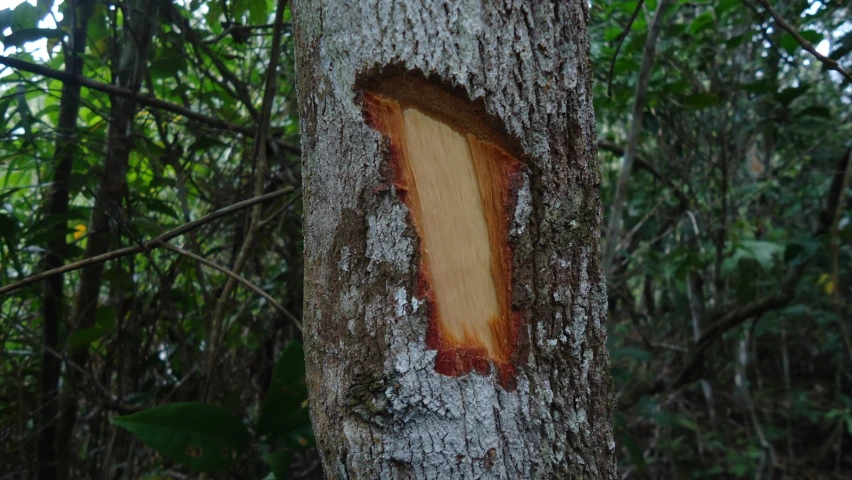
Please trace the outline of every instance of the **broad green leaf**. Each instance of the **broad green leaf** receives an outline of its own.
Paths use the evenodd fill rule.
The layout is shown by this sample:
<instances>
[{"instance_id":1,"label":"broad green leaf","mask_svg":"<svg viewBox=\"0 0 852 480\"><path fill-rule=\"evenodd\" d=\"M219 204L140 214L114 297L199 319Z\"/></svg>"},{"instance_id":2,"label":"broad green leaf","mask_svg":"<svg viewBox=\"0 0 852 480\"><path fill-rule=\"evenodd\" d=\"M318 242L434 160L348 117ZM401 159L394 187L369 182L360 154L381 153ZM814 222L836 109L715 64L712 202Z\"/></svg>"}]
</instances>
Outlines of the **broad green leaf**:
<instances>
[{"instance_id":1,"label":"broad green leaf","mask_svg":"<svg viewBox=\"0 0 852 480\"><path fill-rule=\"evenodd\" d=\"M174 219L178 219L178 216L175 211L173 207L166 202L157 198L145 198L142 202L147 210L165 215L169 217Z\"/></svg>"},{"instance_id":2,"label":"broad green leaf","mask_svg":"<svg viewBox=\"0 0 852 480\"><path fill-rule=\"evenodd\" d=\"M762 79L757 81L749 83L743 84L741 86L742 89L751 93L761 94L768 93L774 90L773 84L767 79Z\"/></svg>"},{"instance_id":3,"label":"broad green leaf","mask_svg":"<svg viewBox=\"0 0 852 480\"><path fill-rule=\"evenodd\" d=\"M738 7L742 4L740 0L720 0L718 4L715 7L716 13L721 16L722 14L734 9Z\"/></svg>"},{"instance_id":4,"label":"broad green leaf","mask_svg":"<svg viewBox=\"0 0 852 480\"><path fill-rule=\"evenodd\" d=\"M102 337L106 331L99 326L93 326L77 330L73 333L68 340L68 347L71 352L74 352L86 349L95 341Z\"/></svg>"},{"instance_id":5,"label":"broad green leaf","mask_svg":"<svg viewBox=\"0 0 852 480\"><path fill-rule=\"evenodd\" d=\"M639 361L649 361L654 358L650 353L643 349L636 347L627 346L614 349L611 353L612 358L616 359L621 358L630 358Z\"/></svg>"},{"instance_id":6,"label":"broad green leaf","mask_svg":"<svg viewBox=\"0 0 852 480\"><path fill-rule=\"evenodd\" d=\"M249 446L250 436L241 420L231 412L221 407L197 402L178 403L156 407L131 415L111 419L114 423L128 430L148 446L174 460L200 472L213 472L225 469L232 465Z\"/></svg>"},{"instance_id":7,"label":"broad green leaf","mask_svg":"<svg viewBox=\"0 0 852 480\"><path fill-rule=\"evenodd\" d=\"M786 106L793 102L797 98L806 92L810 88L811 84L807 84L794 87L786 88L775 94L775 98L782 104Z\"/></svg>"},{"instance_id":8,"label":"broad green leaf","mask_svg":"<svg viewBox=\"0 0 852 480\"><path fill-rule=\"evenodd\" d=\"M263 403L258 421L257 431L258 435L273 434L297 426L291 417L298 412L307 399L307 391L305 381L305 371L304 352L301 344L295 341L288 344L280 356L276 365L267 397Z\"/></svg>"},{"instance_id":9,"label":"broad green leaf","mask_svg":"<svg viewBox=\"0 0 852 480\"><path fill-rule=\"evenodd\" d=\"M42 39L56 39L63 38L67 34L62 30L57 29L35 28L29 28L25 29L18 29L3 39L3 42L7 47L12 46L22 48L25 43L35 41Z\"/></svg>"},{"instance_id":10,"label":"broad green leaf","mask_svg":"<svg viewBox=\"0 0 852 480\"><path fill-rule=\"evenodd\" d=\"M170 46L159 53L158 58L150 65L149 70L154 78L165 78L172 77L178 72L186 69L187 65L186 59L181 49L174 46Z\"/></svg>"},{"instance_id":11,"label":"broad green leaf","mask_svg":"<svg viewBox=\"0 0 852 480\"><path fill-rule=\"evenodd\" d=\"M626 429L621 432L620 438L621 443L627 450L629 456L632 463L641 471L647 466L642 449L632 435L630 435Z\"/></svg>"},{"instance_id":12,"label":"broad green leaf","mask_svg":"<svg viewBox=\"0 0 852 480\"><path fill-rule=\"evenodd\" d=\"M275 452L261 456L262 460L269 466L276 480L289 480L291 477L291 468L293 457L293 452L286 450L282 450Z\"/></svg>"},{"instance_id":13,"label":"broad green leaf","mask_svg":"<svg viewBox=\"0 0 852 480\"><path fill-rule=\"evenodd\" d=\"M710 93L696 93L686 97L684 100L684 105L691 108L697 109L701 109L720 105L720 100L718 95Z\"/></svg>"},{"instance_id":14,"label":"broad green leaf","mask_svg":"<svg viewBox=\"0 0 852 480\"><path fill-rule=\"evenodd\" d=\"M838 60L846 55L850 52L852 52L852 29L843 36L839 39L835 48L829 55L829 59Z\"/></svg>"},{"instance_id":15,"label":"broad green leaf","mask_svg":"<svg viewBox=\"0 0 852 480\"><path fill-rule=\"evenodd\" d=\"M38 22L42 16L40 15L37 7L27 2L23 2L16 7L13 12L13 19L12 26L14 32L20 29L29 29L36 28Z\"/></svg>"},{"instance_id":16,"label":"broad green leaf","mask_svg":"<svg viewBox=\"0 0 852 480\"><path fill-rule=\"evenodd\" d=\"M297 450L303 450L313 448L316 444L315 435L310 424L303 423L301 427L294 428L275 438L275 443L290 449ZM308 418L307 409L305 408L302 416L307 420Z\"/></svg>"},{"instance_id":17,"label":"broad green leaf","mask_svg":"<svg viewBox=\"0 0 852 480\"><path fill-rule=\"evenodd\" d=\"M807 116L818 117L828 119L832 118L831 112L828 107L816 105L811 106L807 107L798 113L798 116Z\"/></svg>"},{"instance_id":18,"label":"broad green leaf","mask_svg":"<svg viewBox=\"0 0 852 480\"><path fill-rule=\"evenodd\" d=\"M716 13L712 10L707 10L694 19L692 21L687 29L687 33L694 35L698 34L711 27L716 23Z\"/></svg>"},{"instance_id":19,"label":"broad green leaf","mask_svg":"<svg viewBox=\"0 0 852 480\"><path fill-rule=\"evenodd\" d=\"M608 42L612 41L620 35L623 30L623 28L613 26L609 26L611 27L606 28L604 35L604 40Z\"/></svg>"},{"instance_id":20,"label":"broad green leaf","mask_svg":"<svg viewBox=\"0 0 852 480\"><path fill-rule=\"evenodd\" d=\"M269 16L267 0L249 0L249 22L254 25L263 24L267 22Z\"/></svg>"},{"instance_id":21,"label":"broad green leaf","mask_svg":"<svg viewBox=\"0 0 852 480\"><path fill-rule=\"evenodd\" d=\"M762 268L768 268L772 266L776 258L781 256L784 251L784 246L774 242L759 240L743 240L735 248L733 255L723 262L723 270L732 271L740 261L748 259L756 261Z\"/></svg>"},{"instance_id":22,"label":"broad green leaf","mask_svg":"<svg viewBox=\"0 0 852 480\"><path fill-rule=\"evenodd\" d=\"M0 238L4 238L11 249L17 243L18 223L14 217L6 214L0 213Z\"/></svg>"},{"instance_id":23,"label":"broad green leaf","mask_svg":"<svg viewBox=\"0 0 852 480\"><path fill-rule=\"evenodd\" d=\"M788 33L785 33L780 42L783 49L792 54L798 51L801 46L798 40ZM823 35L821 33L811 30L799 31L801 37L814 45L818 44L823 39Z\"/></svg>"},{"instance_id":24,"label":"broad green leaf","mask_svg":"<svg viewBox=\"0 0 852 480\"><path fill-rule=\"evenodd\" d=\"M0 11L0 32L12 26L14 22L14 14L12 9L7 8Z\"/></svg>"},{"instance_id":25,"label":"broad green leaf","mask_svg":"<svg viewBox=\"0 0 852 480\"><path fill-rule=\"evenodd\" d=\"M46 15L51 12L54 6L54 0L37 0L37 7L39 12L42 16Z\"/></svg>"}]
</instances>

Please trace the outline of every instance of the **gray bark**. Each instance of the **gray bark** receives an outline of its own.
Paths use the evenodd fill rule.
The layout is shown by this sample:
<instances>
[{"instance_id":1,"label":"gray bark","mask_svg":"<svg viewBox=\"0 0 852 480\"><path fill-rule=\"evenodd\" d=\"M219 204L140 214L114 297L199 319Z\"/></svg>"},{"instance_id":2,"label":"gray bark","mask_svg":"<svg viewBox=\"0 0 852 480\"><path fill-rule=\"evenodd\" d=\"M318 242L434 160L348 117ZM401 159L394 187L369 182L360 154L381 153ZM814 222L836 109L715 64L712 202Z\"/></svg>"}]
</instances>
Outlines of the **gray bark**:
<instances>
[{"instance_id":1,"label":"gray bark","mask_svg":"<svg viewBox=\"0 0 852 480\"><path fill-rule=\"evenodd\" d=\"M598 252L601 215L585 2L374 0L370 1L298 0L294 2L299 104L302 134L304 196L305 290L304 329L312 418L327 477L336 478L614 478L616 473L611 422L614 402L605 341L606 294ZM419 241L403 204L385 176L388 149L382 135L365 124L357 95L358 80L388 65L419 71L461 89L481 102L523 149L526 169L516 199L509 244L513 249L512 307L524 315L514 389L503 389L493 367L489 375L444 376L434 372L435 353L425 346L427 319L424 301L416 295Z\"/></svg>"}]
</instances>

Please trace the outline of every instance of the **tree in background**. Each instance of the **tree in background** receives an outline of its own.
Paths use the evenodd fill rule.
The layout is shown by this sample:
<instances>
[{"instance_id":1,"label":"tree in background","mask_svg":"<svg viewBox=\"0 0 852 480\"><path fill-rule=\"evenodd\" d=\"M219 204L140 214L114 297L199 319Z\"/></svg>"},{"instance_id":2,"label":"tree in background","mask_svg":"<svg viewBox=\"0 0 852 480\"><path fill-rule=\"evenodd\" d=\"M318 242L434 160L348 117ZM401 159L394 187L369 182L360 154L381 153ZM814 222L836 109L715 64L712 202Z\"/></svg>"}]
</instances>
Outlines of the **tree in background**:
<instances>
[{"instance_id":1,"label":"tree in background","mask_svg":"<svg viewBox=\"0 0 852 480\"><path fill-rule=\"evenodd\" d=\"M336 474L336 464L324 473L307 415L301 335L303 261L300 130L295 105L294 43L288 5L266 0L146 2L151 29L147 50L128 1L71 0L60 3L36 0L1 11L0 140L0 478L75 478L198 478L313 478ZM594 94L604 219L603 244L609 244L608 346L618 404L614 420L615 455L623 478L839 478L852 467L850 280L850 82L852 51L848 2L799 0L619 1L592 2L588 14L591 84L575 83ZM450 53L501 60L461 70L456 63L417 65L457 82L440 92L492 100L459 104L456 114L476 110L458 130L497 146L516 160L523 134L568 114L535 110L506 118L498 101L507 91L485 92L504 64L556 73L518 96L539 105L572 80L559 69L582 64L583 45L548 56L548 33L564 27L539 23L551 8L530 9L525 1L498 17L456 17L419 34L406 26L394 32L435 43L427 32L458 24L448 38L479 38L468 26L487 26L519 14L522 24L502 23L497 39L517 32L526 51L481 51L465 41L427 50L419 61L452 58ZM370 98L407 104L392 87L368 81L383 70L369 70L303 88L342 102L326 108L349 109L338 121L362 149L323 150L330 160L359 159L371 170L392 152L394 134L363 110ZM388 418L396 404L377 403L378 383L368 374L354 379L345 413L357 433ZM351 70L356 60L378 55L382 66L392 49L358 51L372 36L353 34L352 42L322 43L339 55L325 60ZM367 218L367 198L406 208L392 167L349 218ZM323 31L372 30L372 23L331 23L325 9L322 18L302 17L300 38L315 38ZM125 170L107 168L110 137L124 132ZM370 16L377 30L409 16L398 1L397 9ZM100 262L103 270L94 283L82 282L82 267ZM318 58L322 38L296 51L302 60ZM315 152L339 141L340 130L305 147ZM530 193L545 188L532 181L553 171L525 170ZM321 334L350 336L348 317ZM81 309L76 299L83 283L97 287ZM569 175L553 185L585 184L589 177ZM497 450L473 461L501 467ZM462 8L451 4L427 15L440 19ZM553 217L561 235L573 231L568 218ZM401 277L386 265L362 275ZM564 145L585 145L586 136L563 135ZM446 382L475 382L487 378L473 372ZM120 72L129 60L139 69L135 81ZM409 278L404 314L416 311ZM568 434L571 448L584 449L581 435ZM302 129L328 121L320 110ZM125 99L129 109L130 118L112 113ZM305 72L325 72L329 65L313 62ZM104 256L86 257L105 238ZM512 126L528 117L546 122L522 127ZM121 189L102 191L108 174ZM420 247L411 228L406 238L413 249ZM575 45L577 30L558 41ZM347 182L340 191L351 192L364 186ZM514 303L528 306L533 297L521 296ZM365 245L350 258L367 258ZM347 83L347 94L328 89ZM573 210L578 205L535 207ZM307 357L317 362L316 342ZM68 444L54 445L59 431ZM63 275L44 275L62 265ZM572 131L564 122L551 131ZM570 410L553 407L553 418Z\"/></svg>"}]
</instances>

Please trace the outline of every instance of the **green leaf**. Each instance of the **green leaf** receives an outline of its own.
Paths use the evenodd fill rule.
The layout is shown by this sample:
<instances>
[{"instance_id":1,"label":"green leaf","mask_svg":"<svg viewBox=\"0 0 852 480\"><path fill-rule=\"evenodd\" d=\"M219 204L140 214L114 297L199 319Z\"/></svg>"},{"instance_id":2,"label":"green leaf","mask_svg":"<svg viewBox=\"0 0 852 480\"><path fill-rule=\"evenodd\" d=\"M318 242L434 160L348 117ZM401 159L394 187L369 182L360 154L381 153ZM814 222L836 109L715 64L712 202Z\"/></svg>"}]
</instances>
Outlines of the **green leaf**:
<instances>
[{"instance_id":1,"label":"green leaf","mask_svg":"<svg viewBox=\"0 0 852 480\"><path fill-rule=\"evenodd\" d=\"M763 94L768 93L774 90L774 87L771 81L767 79L762 79L757 81L741 85L742 89L748 92L758 94Z\"/></svg>"},{"instance_id":2,"label":"green leaf","mask_svg":"<svg viewBox=\"0 0 852 480\"><path fill-rule=\"evenodd\" d=\"M12 26L14 21L14 14L12 9L7 8L0 11L0 32Z\"/></svg>"},{"instance_id":3,"label":"green leaf","mask_svg":"<svg viewBox=\"0 0 852 480\"><path fill-rule=\"evenodd\" d=\"M808 107L807 107L798 113L798 116L807 116L818 117L828 119L832 118L831 112L829 108L824 106L813 105Z\"/></svg>"},{"instance_id":4,"label":"green leaf","mask_svg":"<svg viewBox=\"0 0 852 480\"><path fill-rule=\"evenodd\" d=\"M197 402L178 403L156 407L128 416L113 418L112 422L128 430L148 446L177 462L184 464L196 471L205 472L221 471L232 465L249 446L250 436L240 419L231 412L221 407Z\"/></svg>"},{"instance_id":5,"label":"green leaf","mask_svg":"<svg viewBox=\"0 0 852 480\"><path fill-rule=\"evenodd\" d=\"M720 15L741 5L741 0L722 0L715 6L716 14Z\"/></svg>"},{"instance_id":6,"label":"green leaf","mask_svg":"<svg viewBox=\"0 0 852 480\"><path fill-rule=\"evenodd\" d=\"M25 43L45 39L57 39L62 38L68 34L62 30L57 29L35 28L27 28L25 29L18 29L3 39L4 45L8 47L12 46L22 48Z\"/></svg>"},{"instance_id":7,"label":"green leaf","mask_svg":"<svg viewBox=\"0 0 852 480\"><path fill-rule=\"evenodd\" d=\"M102 337L106 331L98 326L93 326L86 328L80 329L73 332L68 341L68 347L71 352L75 352L86 349L95 341Z\"/></svg>"},{"instance_id":8,"label":"green leaf","mask_svg":"<svg viewBox=\"0 0 852 480\"><path fill-rule=\"evenodd\" d=\"M185 70L187 66L186 58L181 50L174 46L170 46L159 54L157 59L153 62L149 68L150 72L155 78L172 77L179 71Z\"/></svg>"},{"instance_id":9,"label":"green leaf","mask_svg":"<svg viewBox=\"0 0 852 480\"><path fill-rule=\"evenodd\" d=\"M829 54L829 58L834 60L838 60L852 51L852 31L849 31L842 37L838 40L837 45L834 50Z\"/></svg>"},{"instance_id":10,"label":"green leaf","mask_svg":"<svg viewBox=\"0 0 852 480\"><path fill-rule=\"evenodd\" d=\"M305 370L304 353L301 343L295 341L288 344L280 356L276 365L267 397L263 403L258 421L257 431L258 435L273 434L285 431L298 425L294 416L300 408L307 410L301 405L307 401L307 391L305 381Z\"/></svg>"},{"instance_id":11,"label":"green leaf","mask_svg":"<svg viewBox=\"0 0 852 480\"><path fill-rule=\"evenodd\" d=\"M5 239L10 249L17 244L17 236L19 228L17 220L12 216L0 213L0 237Z\"/></svg>"},{"instance_id":12,"label":"green leaf","mask_svg":"<svg viewBox=\"0 0 852 480\"><path fill-rule=\"evenodd\" d=\"M249 22L256 25L266 23L269 15L268 10L268 4L266 0L250 0L249 7Z\"/></svg>"},{"instance_id":13,"label":"green leaf","mask_svg":"<svg viewBox=\"0 0 852 480\"><path fill-rule=\"evenodd\" d=\"M147 210L165 215L171 218L178 219L178 216L175 211L173 207L166 202L157 198L146 198L142 202Z\"/></svg>"},{"instance_id":14,"label":"green leaf","mask_svg":"<svg viewBox=\"0 0 852 480\"><path fill-rule=\"evenodd\" d=\"M54 0L37 0L37 6L38 10L41 15L46 15L51 12L54 6Z\"/></svg>"},{"instance_id":15,"label":"green leaf","mask_svg":"<svg viewBox=\"0 0 852 480\"><path fill-rule=\"evenodd\" d=\"M261 456L262 460L269 466L276 480L289 480L291 477L291 466L293 458L293 452L285 450L275 452Z\"/></svg>"},{"instance_id":16,"label":"green leaf","mask_svg":"<svg viewBox=\"0 0 852 480\"><path fill-rule=\"evenodd\" d=\"M291 429L282 435L275 438L275 444L294 450L303 450L313 448L316 444L315 435L309 421L308 409L303 409L301 414L297 416L302 418L302 425L296 428Z\"/></svg>"},{"instance_id":17,"label":"green leaf","mask_svg":"<svg viewBox=\"0 0 852 480\"><path fill-rule=\"evenodd\" d=\"M710 93L696 93L686 97L684 100L684 105L691 108L697 109L701 109L720 105L720 100L718 95Z\"/></svg>"},{"instance_id":18,"label":"green leaf","mask_svg":"<svg viewBox=\"0 0 852 480\"><path fill-rule=\"evenodd\" d=\"M608 42L612 41L619 37L623 29L620 27L611 26L611 27L606 28L604 35L604 40Z\"/></svg>"},{"instance_id":19,"label":"green leaf","mask_svg":"<svg viewBox=\"0 0 852 480\"><path fill-rule=\"evenodd\" d=\"M724 261L723 269L731 269L742 260L750 259L756 261L762 268L768 268L772 266L776 258L781 256L784 251L784 246L774 242L759 240L743 240L735 248L733 255Z\"/></svg>"},{"instance_id":20,"label":"green leaf","mask_svg":"<svg viewBox=\"0 0 852 480\"><path fill-rule=\"evenodd\" d=\"M646 467L646 463L642 449L633 437L625 429L620 436L621 444L626 448L631 461L641 472Z\"/></svg>"},{"instance_id":21,"label":"green leaf","mask_svg":"<svg viewBox=\"0 0 852 480\"><path fill-rule=\"evenodd\" d=\"M639 361L648 361L652 359L652 355L648 352L640 348L636 347L621 347L613 350L611 353L612 358L616 359L621 358L630 358Z\"/></svg>"},{"instance_id":22,"label":"green leaf","mask_svg":"<svg viewBox=\"0 0 852 480\"><path fill-rule=\"evenodd\" d=\"M810 88L811 84L806 84L795 87L786 88L776 94L775 97L780 103L786 106L793 102L797 98L806 92Z\"/></svg>"},{"instance_id":23,"label":"green leaf","mask_svg":"<svg viewBox=\"0 0 852 480\"><path fill-rule=\"evenodd\" d=\"M782 37L780 43L782 48L791 54L796 53L801 46L798 40L796 40L790 33L785 33ZM798 33L802 38L815 45L819 43L823 38L822 34L813 30L805 30Z\"/></svg>"},{"instance_id":24,"label":"green leaf","mask_svg":"<svg viewBox=\"0 0 852 480\"><path fill-rule=\"evenodd\" d=\"M36 28L38 21L42 18L37 7L25 1L16 7L13 12L13 19L12 26L14 31L21 29L29 29Z\"/></svg>"},{"instance_id":25,"label":"green leaf","mask_svg":"<svg viewBox=\"0 0 852 480\"><path fill-rule=\"evenodd\" d=\"M713 26L716 21L716 12L712 10L707 10L693 20L692 21L687 29L688 34L695 35Z\"/></svg>"}]
</instances>

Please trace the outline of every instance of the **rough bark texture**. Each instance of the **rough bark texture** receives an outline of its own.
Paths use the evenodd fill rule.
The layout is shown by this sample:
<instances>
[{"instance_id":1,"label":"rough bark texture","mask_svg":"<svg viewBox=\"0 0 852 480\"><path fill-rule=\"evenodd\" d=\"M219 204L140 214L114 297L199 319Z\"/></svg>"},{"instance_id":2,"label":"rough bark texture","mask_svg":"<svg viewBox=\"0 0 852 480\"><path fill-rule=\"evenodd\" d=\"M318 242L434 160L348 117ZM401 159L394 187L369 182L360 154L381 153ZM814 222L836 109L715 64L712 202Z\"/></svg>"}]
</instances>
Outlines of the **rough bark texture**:
<instances>
[{"instance_id":1,"label":"rough bark texture","mask_svg":"<svg viewBox=\"0 0 852 480\"><path fill-rule=\"evenodd\" d=\"M327 476L336 478L615 478L612 420L614 401L605 342L605 289L598 255L600 212L586 7L583 1L550 2L462 0L380 0L352 2L337 0L296 0L294 7L305 188L305 337L312 416ZM426 348L427 311L416 290L419 240L411 225L408 209L387 179L388 146L384 137L365 123L358 97L358 82L390 65L421 73L464 91L498 119L523 150L526 173L514 200L516 205L508 242L513 250L512 307L524 317L514 390L500 387L496 372L451 377L434 373L435 352Z\"/></svg>"}]
</instances>

